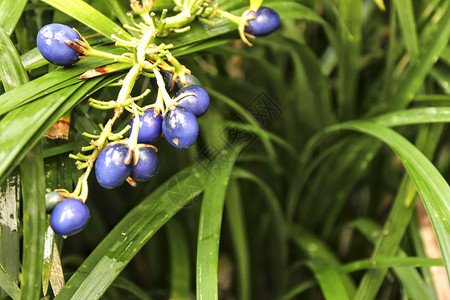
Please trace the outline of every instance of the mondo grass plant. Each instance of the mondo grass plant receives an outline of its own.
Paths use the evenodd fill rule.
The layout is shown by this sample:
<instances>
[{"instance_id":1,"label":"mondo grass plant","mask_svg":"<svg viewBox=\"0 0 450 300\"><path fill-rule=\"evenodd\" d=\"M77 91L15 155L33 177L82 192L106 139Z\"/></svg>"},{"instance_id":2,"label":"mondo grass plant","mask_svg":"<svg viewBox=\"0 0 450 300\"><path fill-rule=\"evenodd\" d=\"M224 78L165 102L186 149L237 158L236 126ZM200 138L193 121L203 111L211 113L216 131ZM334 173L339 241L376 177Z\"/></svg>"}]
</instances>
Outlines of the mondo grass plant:
<instances>
[{"instance_id":1,"label":"mondo grass plant","mask_svg":"<svg viewBox=\"0 0 450 300\"><path fill-rule=\"evenodd\" d=\"M450 187L446 180L450 175L449 133L450 111L450 2L446 0L140 0L0 0L0 299L225 299L362 299L450 299Z\"/></svg>"}]
</instances>

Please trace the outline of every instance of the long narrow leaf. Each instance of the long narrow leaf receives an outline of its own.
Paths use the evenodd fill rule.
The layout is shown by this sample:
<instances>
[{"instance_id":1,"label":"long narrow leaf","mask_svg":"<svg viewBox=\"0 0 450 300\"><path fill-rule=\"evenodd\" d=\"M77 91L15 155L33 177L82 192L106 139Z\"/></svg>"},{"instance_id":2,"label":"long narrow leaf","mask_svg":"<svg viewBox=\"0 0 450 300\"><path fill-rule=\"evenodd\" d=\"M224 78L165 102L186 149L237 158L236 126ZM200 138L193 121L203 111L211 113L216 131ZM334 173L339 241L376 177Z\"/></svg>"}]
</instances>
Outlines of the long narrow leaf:
<instances>
[{"instance_id":1,"label":"long narrow leaf","mask_svg":"<svg viewBox=\"0 0 450 300\"><path fill-rule=\"evenodd\" d=\"M20 167L22 182L23 204L23 260L22 264L21 299L38 299L41 292L41 280L43 264L45 228L46 224L45 201L44 196L45 186L44 163L42 153L42 147L39 143L32 150L28 152Z\"/></svg>"},{"instance_id":2,"label":"long narrow leaf","mask_svg":"<svg viewBox=\"0 0 450 300\"><path fill-rule=\"evenodd\" d=\"M218 298L218 271L219 243L225 197L231 172L235 161L240 148L232 148L234 149L223 150L219 158L212 163L210 170L218 170L218 172L210 173L206 182L205 192L202 203L199 227L197 249L197 299L213 300Z\"/></svg>"}]
</instances>

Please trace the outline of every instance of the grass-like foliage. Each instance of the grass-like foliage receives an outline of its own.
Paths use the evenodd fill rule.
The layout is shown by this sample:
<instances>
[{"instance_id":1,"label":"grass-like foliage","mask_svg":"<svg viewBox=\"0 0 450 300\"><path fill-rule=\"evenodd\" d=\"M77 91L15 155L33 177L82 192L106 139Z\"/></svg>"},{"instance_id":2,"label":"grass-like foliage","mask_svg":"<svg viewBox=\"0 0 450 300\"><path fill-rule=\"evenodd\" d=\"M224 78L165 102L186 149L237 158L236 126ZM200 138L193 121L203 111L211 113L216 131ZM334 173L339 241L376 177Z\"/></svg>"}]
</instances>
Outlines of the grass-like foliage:
<instances>
[{"instance_id":1,"label":"grass-like foliage","mask_svg":"<svg viewBox=\"0 0 450 300\"><path fill-rule=\"evenodd\" d=\"M66 239L52 232L44 201L46 189L73 189L82 173L69 156L91 142L83 133L100 134L101 128L113 113L90 107L88 98L115 100L129 65L120 60L114 64L105 58L89 57L70 67L56 67L47 63L36 48L36 34L43 25L55 22L75 27L94 48L120 55L125 50L114 45L112 34L128 41L139 35L122 27L131 24L129 0L0 0L0 297L19 299L216 299L445 299L450 296L447 276L450 272L450 187L446 180L450 174L449 135L447 124L450 120L450 6L448 0L281 0L266 0L261 4L279 12L282 26L270 36L250 39L253 48L240 41L238 26L219 13L214 18L194 20L189 27L156 39L156 43L173 44L169 51L199 79L211 98L209 112L199 120L200 132L196 142L190 149L176 150L161 138L155 143L160 161L159 173L148 182L108 190L99 186L93 175L88 179L90 220L84 231ZM218 7L239 17L249 6L258 7L262 1L218 0ZM69 139L49 139L45 134L57 122L70 125ZM157 18L166 7L172 16L174 6L194 1L155 0L153 7ZM136 97L152 86L148 77L140 75L130 93ZM80 74L109 63L107 74L89 79L77 79ZM130 122L130 114L125 114L116 121L118 131ZM136 102L143 106L155 102L154 92Z\"/></svg>"}]
</instances>

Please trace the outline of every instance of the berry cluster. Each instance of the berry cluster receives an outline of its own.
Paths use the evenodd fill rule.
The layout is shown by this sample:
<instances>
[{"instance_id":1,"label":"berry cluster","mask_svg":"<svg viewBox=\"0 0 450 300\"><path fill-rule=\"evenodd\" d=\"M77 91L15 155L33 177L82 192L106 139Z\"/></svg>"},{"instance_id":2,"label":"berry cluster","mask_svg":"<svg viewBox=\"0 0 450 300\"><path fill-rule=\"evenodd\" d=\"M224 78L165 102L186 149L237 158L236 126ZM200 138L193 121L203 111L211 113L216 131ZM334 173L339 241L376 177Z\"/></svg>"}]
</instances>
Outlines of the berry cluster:
<instances>
[{"instance_id":1,"label":"berry cluster","mask_svg":"<svg viewBox=\"0 0 450 300\"><path fill-rule=\"evenodd\" d=\"M97 180L100 186L110 189L117 187L126 181L133 186L138 182L148 181L157 173L159 166L157 148L152 145L161 135L173 146L179 149L190 147L196 141L199 130L197 119L206 113L210 104L210 98L198 79L169 52L170 45L155 45L155 39L184 28L198 16L205 18L217 14L238 24L242 39L249 44L245 36L253 37L267 35L279 27L280 19L277 13L269 8L261 7L257 11L248 10L239 18L217 8L208 6L209 1L202 1L191 7L186 6L178 7L182 12L176 16L165 19L167 11L163 11L159 20L151 13L152 1L142 1L142 6L136 1L131 1L133 11L141 17L144 22L138 23L134 22L133 17L129 14L135 27L123 26L127 29L141 32L140 38L128 41L113 36L118 46L133 50L120 56L93 49L89 44L76 30L61 24L50 24L42 27L37 36L37 46L43 57L51 63L61 66L69 66L75 63L81 58L92 56L107 58L130 65L130 69L122 82L122 87L116 100L108 101L90 100L90 106L99 109L114 109L114 115L105 125L101 125L102 132L98 135L83 133L92 139L90 145L82 148L82 152L92 151L88 154L79 153L70 157L75 158L79 169L87 169L80 179L73 193L60 189L46 194L47 211L51 212L50 225L56 233L67 236L77 233L85 227L89 219L89 210L85 203L88 193L87 179L94 166ZM138 106L134 101L144 98L150 90L134 98L130 94L139 75L150 76L153 88L158 91L157 99L154 104L143 107ZM130 124L115 134L112 130L114 123L125 110L133 114ZM98 74L92 69L79 77L89 78ZM190 10L192 18L186 18L183 12L186 8ZM129 131L128 138L123 137Z\"/></svg>"}]
</instances>

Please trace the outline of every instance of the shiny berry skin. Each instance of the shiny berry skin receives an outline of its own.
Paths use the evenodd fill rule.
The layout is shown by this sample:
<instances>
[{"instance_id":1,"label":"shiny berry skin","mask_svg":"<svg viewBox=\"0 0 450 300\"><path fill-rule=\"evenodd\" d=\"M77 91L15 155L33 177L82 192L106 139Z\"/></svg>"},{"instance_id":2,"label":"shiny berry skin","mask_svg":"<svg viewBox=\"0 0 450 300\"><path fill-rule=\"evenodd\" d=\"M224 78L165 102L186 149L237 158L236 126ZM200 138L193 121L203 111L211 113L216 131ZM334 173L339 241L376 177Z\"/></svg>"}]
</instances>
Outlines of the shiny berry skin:
<instances>
[{"instance_id":1,"label":"shiny berry skin","mask_svg":"<svg viewBox=\"0 0 450 300\"><path fill-rule=\"evenodd\" d=\"M161 133L162 119L162 115L160 114L155 115L155 111L152 107L144 111L144 116L139 116L139 121L138 143L148 144L154 141L160 137ZM130 137L133 130L134 118L130 124L131 128L130 133Z\"/></svg>"},{"instance_id":2,"label":"shiny berry skin","mask_svg":"<svg viewBox=\"0 0 450 300\"><path fill-rule=\"evenodd\" d=\"M160 74L161 74L167 91L169 91L173 74L170 72L162 70L160 70ZM156 91L158 88L158 86L156 78L151 78L150 81L151 84Z\"/></svg>"},{"instance_id":3,"label":"shiny berry skin","mask_svg":"<svg viewBox=\"0 0 450 300\"><path fill-rule=\"evenodd\" d=\"M81 201L77 199L72 198L68 198L57 205L53 210L50 220L50 224L52 228L57 234L69 236L75 234L79 232L87 225L89 218L90 213L88 207Z\"/></svg>"},{"instance_id":4,"label":"shiny berry skin","mask_svg":"<svg viewBox=\"0 0 450 300\"><path fill-rule=\"evenodd\" d=\"M65 198L57 193L59 192L53 191L45 194L45 198L46 212L48 213L52 211L58 203L62 201Z\"/></svg>"},{"instance_id":5,"label":"shiny berry skin","mask_svg":"<svg viewBox=\"0 0 450 300\"><path fill-rule=\"evenodd\" d=\"M245 28L245 32L251 34L255 36L265 36L273 32L279 27L280 23L280 18L277 12L269 8L265 7L261 7L255 12L250 12L247 16L254 16L256 19L248 20L248 24Z\"/></svg>"},{"instance_id":6,"label":"shiny berry skin","mask_svg":"<svg viewBox=\"0 0 450 300\"><path fill-rule=\"evenodd\" d=\"M196 117L193 112L182 106L174 106L168 110L163 120L163 124L162 129L165 139L173 146L177 148L186 148L190 146L194 143L196 139L198 134L199 128Z\"/></svg>"},{"instance_id":7,"label":"shiny berry skin","mask_svg":"<svg viewBox=\"0 0 450 300\"><path fill-rule=\"evenodd\" d=\"M114 188L120 185L130 176L132 168L132 164L125 164L125 160L129 153L129 148L127 144L121 143L109 144L102 152L101 152L96 161L95 168L96 177L98 182L101 186L105 188L110 189Z\"/></svg>"},{"instance_id":8,"label":"shiny berry skin","mask_svg":"<svg viewBox=\"0 0 450 300\"><path fill-rule=\"evenodd\" d=\"M185 107L192 111L197 117L204 115L208 109L210 103L210 99L208 94L205 89L197 85L189 85L179 90L175 96L175 98L182 97L177 103L177 105ZM196 94L194 95L188 95L190 94Z\"/></svg>"},{"instance_id":9,"label":"shiny berry skin","mask_svg":"<svg viewBox=\"0 0 450 300\"><path fill-rule=\"evenodd\" d=\"M75 63L79 60L80 53L73 49L64 42L68 40L76 43L75 39L81 39L78 33L70 27L66 25L56 23L52 23L41 28L37 35L37 39L36 40L39 51L46 60L56 65L63 66L69 66Z\"/></svg>"},{"instance_id":10,"label":"shiny berry skin","mask_svg":"<svg viewBox=\"0 0 450 300\"><path fill-rule=\"evenodd\" d=\"M161 70L160 72L163 78L165 85L167 91L172 95L179 91L183 87L180 80L178 78L172 89L170 89L171 81L172 81L173 73L166 71ZM187 83L186 86L195 85L201 86L201 82L193 75L189 74L185 74ZM151 78L151 83L154 89L158 89L156 78Z\"/></svg>"},{"instance_id":11,"label":"shiny berry skin","mask_svg":"<svg viewBox=\"0 0 450 300\"><path fill-rule=\"evenodd\" d=\"M185 74L187 83L186 86L197 85L197 86L201 86L201 83L199 79L193 75L189 74ZM175 85L178 91L179 90L184 87L183 86L181 83L182 82L178 80Z\"/></svg>"},{"instance_id":12,"label":"shiny berry skin","mask_svg":"<svg viewBox=\"0 0 450 300\"><path fill-rule=\"evenodd\" d=\"M157 173L159 165L159 161L158 157L154 148L148 145L138 145L139 153L139 159L137 164L133 168L131 176L134 180L141 182L147 181Z\"/></svg>"}]
</instances>

